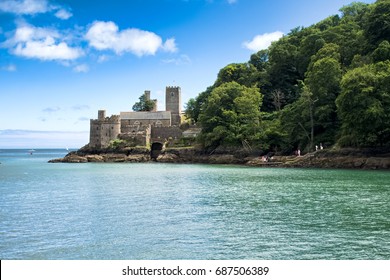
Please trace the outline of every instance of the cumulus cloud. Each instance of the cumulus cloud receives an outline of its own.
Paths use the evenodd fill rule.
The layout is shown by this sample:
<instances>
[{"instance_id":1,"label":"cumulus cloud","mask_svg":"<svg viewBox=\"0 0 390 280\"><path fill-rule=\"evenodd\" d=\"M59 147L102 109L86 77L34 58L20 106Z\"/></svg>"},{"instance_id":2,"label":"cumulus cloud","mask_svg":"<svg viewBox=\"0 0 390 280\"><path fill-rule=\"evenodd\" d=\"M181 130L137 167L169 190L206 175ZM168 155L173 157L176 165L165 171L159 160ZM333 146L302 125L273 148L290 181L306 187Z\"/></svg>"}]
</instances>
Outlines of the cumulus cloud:
<instances>
[{"instance_id":1,"label":"cumulus cloud","mask_svg":"<svg viewBox=\"0 0 390 280\"><path fill-rule=\"evenodd\" d=\"M26 14L31 15L39 13L45 13L51 10L51 8L49 5L47 0L3 0L0 4L0 11L17 14L21 15L25 15Z\"/></svg>"},{"instance_id":2,"label":"cumulus cloud","mask_svg":"<svg viewBox=\"0 0 390 280\"><path fill-rule=\"evenodd\" d=\"M57 30L46 28L40 28L25 24L23 24L16 29L13 36L0 46L9 48L10 52L18 56L43 60L75 60L84 54L80 48L74 48L68 45L68 43L63 41L62 36Z\"/></svg>"},{"instance_id":3,"label":"cumulus cloud","mask_svg":"<svg viewBox=\"0 0 390 280\"><path fill-rule=\"evenodd\" d=\"M89 72L89 66L86 64L82 64L75 66L73 69L74 72L79 73L85 73Z\"/></svg>"},{"instance_id":4,"label":"cumulus cloud","mask_svg":"<svg viewBox=\"0 0 390 280\"><path fill-rule=\"evenodd\" d=\"M91 46L98 50L109 50L113 51L117 54L122 54L126 52L132 53L138 56L149 55L153 55L161 48L167 51L173 52L177 50L174 39L168 39L164 45L161 37L152 32L142 30L134 28L131 28L120 31L117 25L111 21L107 22L99 21L95 21L88 30L85 37Z\"/></svg>"},{"instance_id":5,"label":"cumulus cloud","mask_svg":"<svg viewBox=\"0 0 390 280\"><path fill-rule=\"evenodd\" d=\"M48 0L3 0L0 3L0 11L13 14L20 15L33 15L41 13L55 12L55 16L60 19L65 20L71 17L72 13L62 7L58 5L54 5L50 4Z\"/></svg>"},{"instance_id":6,"label":"cumulus cloud","mask_svg":"<svg viewBox=\"0 0 390 280\"><path fill-rule=\"evenodd\" d=\"M163 46L162 47L165 51L170 52L177 52L178 50L177 45L176 47L175 39L173 38L169 38L171 39L166 40Z\"/></svg>"},{"instance_id":7,"label":"cumulus cloud","mask_svg":"<svg viewBox=\"0 0 390 280\"><path fill-rule=\"evenodd\" d=\"M63 20L66 20L73 16L74 15L70 12L64 9L59 9L55 14L56 17Z\"/></svg>"},{"instance_id":8,"label":"cumulus cloud","mask_svg":"<svg viewBox=\"0 0 390 280\"><path fill-rule=\"evenodd\" d=\"M277 31L272 33L267 33L260 35L255 36L251 41L247 41L243 43L243 47L256 52L260 50L266 49L270 46L273 41L277 41L279 39L283 36L283 32Z\"/></svg>"}]
</instances>

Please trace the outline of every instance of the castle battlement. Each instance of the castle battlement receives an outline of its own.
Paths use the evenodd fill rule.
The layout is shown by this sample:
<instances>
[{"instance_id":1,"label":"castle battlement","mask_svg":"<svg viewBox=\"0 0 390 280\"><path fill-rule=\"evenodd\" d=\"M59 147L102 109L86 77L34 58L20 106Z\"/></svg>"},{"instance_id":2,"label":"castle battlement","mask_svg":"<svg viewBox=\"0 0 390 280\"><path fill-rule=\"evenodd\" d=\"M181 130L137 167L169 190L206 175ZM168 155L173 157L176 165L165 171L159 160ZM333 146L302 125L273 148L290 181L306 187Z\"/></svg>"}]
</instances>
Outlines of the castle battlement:
<instances>
[{"instance_id":1,"label":"castle battlement","mask_svg":"<svg viewBox=\"0 0 390 280\"><path fill-rule=\"evenodd\" d=\"M117 122L119 123L121 119L120 116L121 115L111 115L110 117L106 117L103 119L97 118L99 119L92 119L90 120L94 122L98 123L96 122L105 123L117 123Z\"/></svg>"}]
</instances>

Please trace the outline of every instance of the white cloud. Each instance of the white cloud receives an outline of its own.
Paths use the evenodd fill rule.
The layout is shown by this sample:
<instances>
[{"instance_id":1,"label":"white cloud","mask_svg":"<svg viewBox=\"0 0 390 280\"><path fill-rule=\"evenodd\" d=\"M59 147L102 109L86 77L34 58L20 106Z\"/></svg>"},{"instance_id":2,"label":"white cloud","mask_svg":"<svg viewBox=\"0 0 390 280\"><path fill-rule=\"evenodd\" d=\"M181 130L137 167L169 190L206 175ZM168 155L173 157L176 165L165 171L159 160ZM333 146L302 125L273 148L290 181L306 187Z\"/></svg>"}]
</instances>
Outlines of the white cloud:
<instances>
[{"instance_id":1,"label":"white cloud","mask_svg":"<svg viewBox=\"0 0 390 280\"><path fill-rule=\"evenodd\" d=\"M173 38L169 38L171 39L166 40L163 46L162 47L165 51L170 52L177 52L178 50L177 45L176 47L175 39Z\"/></svg>"},{"instance_id":2,"label":"white cloud","mask_svg":"<svg viewBox=\"0 0 390 280\"><path fill-rule=\"evenodd\" d=\"M74 15L70 12L64 9L59 9L55 14L56 17L63 20L66 20L73 16Z\"/></svg>"},{"instance_id":3,"label":"white cloud","mask_svg":"<svg viewBox=\"0 0 390 280\"><path fill-rule=\"evenodd\" d=\"M228 4L233 4L237 2L237 0L227 0Z\"/></svg>"},{"instance_id":4,"label":"white cloud","mask_svg":"<svg viewBox=\"0 0 390 280\"><path fill-rule=\"evenodd\" d=\"M17 28L13 36L0 46L9 48L10 52L18 56L43 60L75 60L84 54L82 50L78 48L69 47L68 43L62 40L62 35L56 30L52 29L35 27L30 25L24 24Z\"/></svg>"},{"instance_id":5,"label":"white cloud","mask_svg":"<svg viewBox=\"0 0 390 280\"><path fill-rule=\"evenodd\" d=\"M251 41L247 41L243 43L243 47L256 52L260 50L266 49L270 46L273 41L277 41L279 39L283 36L283 32L277 31L272 33L267 33L260 35L256 35Z\"/></svg>"},{"instance_id":6,"label":"white cloud","mask_svg":"<svg viewBox=\"0 0 390 280\"><path fill-rule=\"evenodd\" d=\"M48 0L1 0L0 5L0 11L13 14L20 15L35 15L35 14L52 12L56 11L54 15L58 18L64 20L69 19L72 15L72 13L58 5L51 5Z\"/></svg>"},{"instance_id":7,"label":"white cloud","mask_svg":"<svg viewBox=\"0 0 390 280\"><path fill-rule=\"evenodd\" d=\"M167 40L163 46L161 37L152 32L142 30L134 28L131 28L120 31L117 25L113 22L95 21L88 30L85 37L88 41L89 45L99 50L111 50L118 54L122 54L126 52L132 53L138 56L149 55L154 55L160 47L168 51L176 51L177 49L174 42L174 39Z\"/></svg>"},{"instance_id":8,"label":"white cloud","mask_svg":"<svg viewBox=\"0 0 390 280\"><path fill-rule=\"evenodd\" d=\"M85 73L89 72L89 66L86 64L82 64L75 66L73 69L74 72L79 73Z\"/></svg>"},{"instance_id":9,"label":"white cloud","mask_svg":"<svg viewBox=\"0 0 390 280\"><path fill-rule=\"evenodd\" d=\"M29 15L40 13L45 13L51 10L47 0L2 0L2 2L0 2L0 11L24 15L25 14L31 14Z\"/></svg>"},{"instance_id":10,"label":"white cloud","mask_svg":"<svg viewBox=\"0 0 390 280\"><path fill-rule=\"evenodd\" d=\"M17 69L15 65L14 64L10 64L8 65L1 68L1 69L8 72L13 72L17 71Z\"/></svg>"},{"instance_id":11,"label":"white cloud","mask_svg":"<svg viewBox=\"0 0 390 280\"><path fill-rule=\"evenodd\" d=\"M189 56L182 54L184 55L180 55L178 58L168 59L162 60L162 62L167 64L184 65L188 65L192 63L192 62Z\"/></svg>"}]
</instances>

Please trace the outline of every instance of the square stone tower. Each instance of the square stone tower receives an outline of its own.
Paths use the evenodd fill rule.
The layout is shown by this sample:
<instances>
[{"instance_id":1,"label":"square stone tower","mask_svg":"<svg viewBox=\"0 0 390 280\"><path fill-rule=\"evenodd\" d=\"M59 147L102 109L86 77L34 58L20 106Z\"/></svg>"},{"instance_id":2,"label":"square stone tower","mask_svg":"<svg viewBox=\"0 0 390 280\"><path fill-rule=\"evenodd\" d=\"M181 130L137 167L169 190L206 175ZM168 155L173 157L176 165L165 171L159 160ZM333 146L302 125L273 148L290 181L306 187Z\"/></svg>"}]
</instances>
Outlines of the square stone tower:
<instances>
[{"instance_id":1,"label":"square stone tower","mask_svg":"<svg viewBox=\"0 0 390 280\"><path fill-rule=\"evenodd\" d=\"M121 132L121 121L119 115L113 115L110 117L106 117L106 110L98 110L98 119L90 119L90 139L89 146L95 148L102 148L107 147L110 143L110 141L115 140Z\"/></svg>"},{"instance_id":2,"label":"square stone tower","mask_svg":"<svg viewBox=\"0 0 390 280\"><path fill-rule=\"evenodd\" d=\"M179 87L168 87L170 86L166 87L166 111L170 111L172 119L171 120L171 124L174 126L180 125L181 121L181 115L180 117L181 111L181 88Z\"/></svg>"}]
</instances>

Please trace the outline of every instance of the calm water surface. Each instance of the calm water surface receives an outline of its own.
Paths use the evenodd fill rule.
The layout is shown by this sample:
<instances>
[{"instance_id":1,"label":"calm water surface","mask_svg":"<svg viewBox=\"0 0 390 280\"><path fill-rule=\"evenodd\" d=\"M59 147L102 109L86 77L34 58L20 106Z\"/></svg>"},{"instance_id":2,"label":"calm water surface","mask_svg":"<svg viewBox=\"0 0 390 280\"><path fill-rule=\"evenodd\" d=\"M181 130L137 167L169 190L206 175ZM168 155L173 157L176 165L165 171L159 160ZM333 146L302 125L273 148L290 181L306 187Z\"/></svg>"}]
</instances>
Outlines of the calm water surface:
<instances>
[{"instance_id":1,"label":"calm water surface","mask_svg":"<svg viewBox=\"0 0 390 280\"><path fill-rule=\"evenodd\" d=\"M48 164L46 160L66 155L66 150L37 150L31 155L25 150L0 150L0 259L390 259L390 172L369 171L254 168L218 165L132 164L97 163L79 164Z\"/></svg>"}]
</instances>

